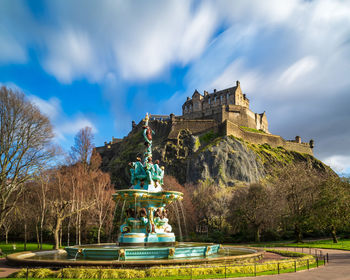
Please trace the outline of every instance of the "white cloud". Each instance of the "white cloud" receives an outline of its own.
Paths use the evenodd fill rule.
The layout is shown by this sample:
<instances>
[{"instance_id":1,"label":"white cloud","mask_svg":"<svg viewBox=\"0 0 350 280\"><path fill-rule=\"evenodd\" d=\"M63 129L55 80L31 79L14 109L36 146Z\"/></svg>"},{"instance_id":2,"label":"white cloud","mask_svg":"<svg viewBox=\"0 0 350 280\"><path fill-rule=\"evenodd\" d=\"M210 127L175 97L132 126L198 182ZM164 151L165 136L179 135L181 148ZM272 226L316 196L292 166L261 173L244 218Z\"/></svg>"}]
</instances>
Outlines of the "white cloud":
<instances>
[{"instance_id":1,"label":"white cloud","mask_svg":"<svg viewBox=\"0 0 350 280\"><path fill-rule=\"evenodd\" d=\"M103 76L104 68L102 64L97 62L92 44L88 34L82 31L67 27L50 35L47 41L48 54L43 63L46 70L57 78L61 83L71 83L73 80L85 77L94 82L100 80Z\"/></svg>"},{"instance_id":2,"label":"white cloud","mask_svg":"<svg viewBox=\"0 0 350 280\"><path fill-rule=\"evenodd\" d=\"M350 156L337 155L333 155L324 159L324 162L328 165L335 171L338 173L342 173L347 172L350 168Z\"/></svg>"},{"instance_id":3,"label":"white cloud","mask_svg":"<svg viewBox=\"0 0 350 280\"><path fill-rule=\"evenodd\" d=\"M65 135L73 135L77 134L79 130L85 127L91 127L94 134L98 132L96 128L91 121L86 118L83 116L76 116L71 119L73 120L68 120L55 126L55 132L58 138L63 139L65 139Z\"/></svg>"},{"instance_id":4,"label":"white cloud","mask_svg":"<svg viewBox=\"0 0 350 280\"><path fill-rule=\"evenodd\" d=\"M27 57L26 48L18 42L11 36L8 36L8 35L6 31L0 24L0 63L23 63L27 62Z\"/></svg>"},{"instance_id":5,"label":"white cloud","mask_svg":"<svg viewBox=\"0 0 350 280\"><path fill-rule=\"evenodd\" d=\"M298 81L297 80L300 78L314 70L318 65L319 64L317 58L316 58L312 56L307 56L299 60L286 69L281 75L279 79L279 82L288 86L293 83Z\"/></svg>"},{"instance_id":6,"label":"white cloud","mask_svg":"<svg viewBox=\"0 0 350 280\"><path fill-rule=\"evenodd\" d=\"M254 92L260 84L257 83L261 82L260 77L261 74L253 70L247 68L244 64L243 59L238 59L233 62L212 82L211 87L220 89L224 88L231 87L235 85L234 77L241 82L244 86L244 92Z\"/></svg>"},{"instance_id":7,"label":"white cloud","mask_svg":"<svg viewBox=\"0 0 350 280\"><path fill-rule=\"evenodd\" d=\"M45 54L39 56L39 60L46 71L62 83L69 84L76 80L86 79L92 82L103 83L108 73L113 73L129 81L149 80L159 77L174 64L181 64L185 65L197 58L209 44L218 22L213 5L207 1L200 2L195 5L193 1L179 0L139 2L125 1L93 1L77 0L67 6L65 1L53 0L47 2L46 6L49 23L44 26L37 18L33 18L28 10L25 2L20 1L18 6L22 7L24 22L30 27L27 31L27 26L23 26L5 13L4 16L9 20L3 25L12 33L18 35L3 39L0 35L0 42L6 42L0 45L0 59L15 60L25 62L28 42L34 43ZM10 10L10 2L5 0L8 4L5 11ZM16 38L22 38L19 42Z\"/></svg>"},{"instance_id":8,"label":"white cloud","mask_svg":"<svg viewBox=\"0 0 350 280\"><path fill-rule=\"evenodd\" d=\"M217 16L212 6L207 3L205 3L198 9L197 13L192 16L192 20L188 22L188 25L185 29L185 31L180 41L179 49L177 51L179 57L181 61L185 64L200 55L205 48L207 43L208 43L211 35L212 35L217 24Z\"/></svg>"},{"instance_id":9,"label":"white cloud","mask_svg":"<svg viewBox=\"0 0 350 280\"><path fill-rule=\"evenodd\" d=\"M53 97L48 100L45 100L40 98L37 96L33 95L29 95L28 97L30 101L36 105L43 114L44 114L52 121L56 120L61 113L61 106L59 98Z\"/></svg>"},{"instance_id":10,"label":"white cloud","mask_svg":"<svg viewBox=\"0 0 350 280\"><path fill-rule=\"evenodd\" d=\"M37 96L29 94L28 97L30 101L38 107L40 111L48 117L52 123L55 136L55 140L58 142L65 141L67 136L72 136L76 134L79 130L87 126L92 128L92 133L97 133L98 131L93 122L86 117L82 113L77 113L73 116L69 117L65 114L61 106L61 101L57 97L53 97L48 100L43 99Z\"/></svg>"}]
</instances>

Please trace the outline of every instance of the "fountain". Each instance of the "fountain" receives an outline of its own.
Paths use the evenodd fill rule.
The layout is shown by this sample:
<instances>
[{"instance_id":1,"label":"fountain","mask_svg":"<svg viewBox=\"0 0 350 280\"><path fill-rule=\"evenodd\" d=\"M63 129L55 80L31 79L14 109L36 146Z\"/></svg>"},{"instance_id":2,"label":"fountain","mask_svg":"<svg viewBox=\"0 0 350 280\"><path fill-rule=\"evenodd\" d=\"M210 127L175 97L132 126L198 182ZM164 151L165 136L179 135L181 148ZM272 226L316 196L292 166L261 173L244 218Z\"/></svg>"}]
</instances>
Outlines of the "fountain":
<instances>
[{"instance_id":1,"label":"fountain","mask_svg":"<svg viewBox=\"0 0 350 280\"><path fill-rule=\"evenodd\" d=\"M129 163L131 176L131 188L119 190L113 195L114 202L122 202L123 207L122 214L123 221L120 227L120 233L117 244L102 244L75 246L66 247L55 254L41 252L8 256L8 260L13 263L38 264L42 265L51 264L54 258L56 265L128 265L135 266L156 264L193 263L199 263L213 261L220 261L237 258L258 257L263 254L252 249L242 248L235 248L230 250L230 256L226 255L227 250L220 250L220 244L204 243L176 242L176 238L168 219L166 206L172 203L176 204L183 199L183 193L174 191L167 191L163 190L164 167L159 167L159 161L152 162L152 137L154 133L148 124L149 118L147 113L144 120L143 133L145 144L145 150L142 161L141 156L137 157L135 162ZM177 218L180 219L180 215L177 211ZM56 256L61 254L63 257Z\"/></svg>"},{"instance_id":2,"label":"fountain","mask_svg":"<svg viewBox=\"0 0 350 280\"><path fill-rule=\"evenodd\" d=\"M131 189L118 190L113 196L114 201L122 201L126 207L124 223L120 227L120 235L118 239L118 249L114 250L104 250L100 248L82 248L75 246L65 248L69 256L74 257L79 251L83 258L96 258L125 260L138 259L167 259L189 257L203 257L218 253L220 244L206 244L199 246L189 246L186 244L182 246L176 243L175 235L172 231L172 227L168 222L166 205L167 206L183 199L183 193L174 191L164 191L162 187L164 174L164 167L160 167L158 160L153 163L152 158L152 136L154 133L148 124L149 118L147 113L144 120L143 133L145 148L142 161L141 156L137 157L135 162L129 163L131 176Z\"/></svg>"}]
</instances>

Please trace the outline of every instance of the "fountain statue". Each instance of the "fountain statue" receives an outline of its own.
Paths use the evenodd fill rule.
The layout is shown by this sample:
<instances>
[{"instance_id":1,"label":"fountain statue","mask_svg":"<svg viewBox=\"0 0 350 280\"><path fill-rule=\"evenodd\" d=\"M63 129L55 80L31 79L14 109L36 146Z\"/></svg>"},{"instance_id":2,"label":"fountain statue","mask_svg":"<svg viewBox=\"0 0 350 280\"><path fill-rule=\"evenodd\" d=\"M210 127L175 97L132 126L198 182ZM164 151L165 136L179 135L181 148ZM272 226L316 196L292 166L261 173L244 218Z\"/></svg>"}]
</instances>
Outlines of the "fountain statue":
<instances>
[{"instance_id":1,"label":"fountain statue","mask_svg":"<svg viewBox=\"0 0 350 280\"><path fill-rule=\"evenodd\" d=\"M153 164L152 153L152 137L155 133L149 126L149 116L146 114L143 127L143 134L145 146L145 151L143 155L143 162L139 155L134 162L129 163L131 176L131 188L126 190L119 190L114 196L114 201L122 200L124 206L126 206L124 223L120 227L119 245L153 245L162 243L171 244L175 242L175 236L168 222L166 206L177 200L182 200L183 196L182 192L168 191L164 191L162 187L164 174L164 166L160 167L157 159Z\"/></svg>"}]
</instances>

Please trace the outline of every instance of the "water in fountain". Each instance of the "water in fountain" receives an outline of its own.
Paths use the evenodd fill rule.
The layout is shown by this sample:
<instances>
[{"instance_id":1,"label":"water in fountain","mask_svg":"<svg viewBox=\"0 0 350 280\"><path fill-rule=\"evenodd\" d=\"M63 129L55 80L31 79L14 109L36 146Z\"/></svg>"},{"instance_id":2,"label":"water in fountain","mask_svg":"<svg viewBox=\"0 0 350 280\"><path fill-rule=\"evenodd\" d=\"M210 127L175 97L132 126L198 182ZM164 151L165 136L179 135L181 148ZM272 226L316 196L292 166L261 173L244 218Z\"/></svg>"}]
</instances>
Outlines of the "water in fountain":
<instances>
[{"instance_id":1,"label":"water in fountain","mask_svg":"<svg viewBox=\"0 0 350 280\"><path fill-rule=\"evenodd\" d=\"M185 236L188 237L187 223L186 220L184 206L182 201L180 201L182 200L178 201L178 203L180 206L180 208L182 213L183 225L184 223Z\"/></svg>"},{"instance_id":2,"label":"water in fountain","mask_svg":"<svg viewBox=\"0 0 350 280\"><path fill-rule=\"evenodd\" d=\"M183 240L183 238L181 224L179 212L179 208L178 207L177 202L174 202L174 207L176 215L177 221L179 232L179 239L181 243Z\"/></svg>"}]
</instances>

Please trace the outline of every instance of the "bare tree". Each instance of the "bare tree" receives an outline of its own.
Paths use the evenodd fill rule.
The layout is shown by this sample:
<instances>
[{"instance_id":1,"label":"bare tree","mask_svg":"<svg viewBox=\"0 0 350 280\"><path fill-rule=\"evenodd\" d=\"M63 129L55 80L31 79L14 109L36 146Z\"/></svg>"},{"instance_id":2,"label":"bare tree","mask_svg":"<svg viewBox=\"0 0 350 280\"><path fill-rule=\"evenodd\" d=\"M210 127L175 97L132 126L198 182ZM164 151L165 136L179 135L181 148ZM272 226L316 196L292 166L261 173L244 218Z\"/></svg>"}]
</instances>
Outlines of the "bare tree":
<instances>
[{"instance_id":1,"label":"bare tree","mask_svg":"<svg viewBox=\"0 0 350 280\"><path fill-rule=\"evenodd\" d=\"M78 177L80 173L75 169L82 167L72 166L58 168L54 174L55 180L52 184L48 196L48 200L50 212L53 222L53 231L55 242L55 249L59 249L60 240L59 235L63 221L67 218L77 214L88 209L94 205L95 201L91 196L85 195L83 200L72 209L72 204L75 204L74 198L77 196L73 194L76 192L72 189L72 173L77 172ZM85 187L86 194L90 194L89 188L92 186L89 182ZM84 180L81 176L79 180ZM90 178L83 178L88 180ZM79 188L79 193L81 190Z\"/></svg>"},{"instance_id":2,"label":"bare tree","mask_svg":"<svg viewBox=\"0 0 350 280\"><path fill-rule=\"evenodd\" d=\"M91 127L84 127L77 134L76 133L74 146L71 147L71 155L74 161L84 163L82 164L87 165L90 160L90 159L94 146L93 142L94 138Z\"/></svg>"},{"instance_id":3,"label":"bare tree","mask_svg":"<svg viewBox=\"0 0 350 280\"><path fill-rule=\"evenodd\" d=\"M47 117L42 115L38 109L33 104L26 100L23 94L17 91L14 91L5 87L1 87L0 92L0 189L0 229L11 211L15 206L24 189L24 183L31 179L53 156L53 152L50 148L49 144L53 136L52 127Z\"/></svg>"}]
</instances>

